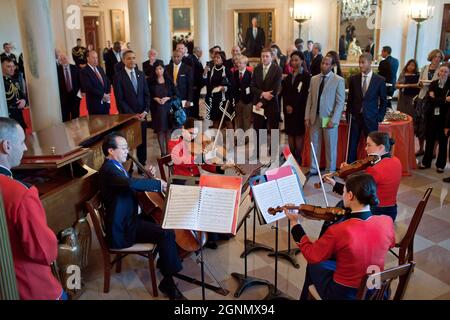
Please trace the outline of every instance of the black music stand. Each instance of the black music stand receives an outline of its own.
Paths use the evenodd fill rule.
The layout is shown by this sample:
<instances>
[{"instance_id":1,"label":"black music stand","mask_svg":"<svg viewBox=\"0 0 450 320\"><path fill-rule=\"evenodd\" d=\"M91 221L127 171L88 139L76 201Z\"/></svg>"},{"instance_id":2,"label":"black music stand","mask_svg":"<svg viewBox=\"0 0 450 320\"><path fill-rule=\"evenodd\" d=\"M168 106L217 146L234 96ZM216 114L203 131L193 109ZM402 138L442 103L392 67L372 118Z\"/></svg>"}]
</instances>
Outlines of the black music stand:
<instances>
[{"instance_id":1,"label":"black music stand","mask_svg":"<svg viewBox=\"0 0 450 320\"><path fill-rule=\"evenodd\" d=\"M288 248L287 250L279 251L278 253L279 257L287 260L292 263L292 265L297 269L301 268L300 267L300 263L299 265L296 255L300 253L300 249L298 248L291 249L291 240L290 236L291 232L291 224L289 220L288 222L288 238L287 240L288 244ZM273 257L277 254L275 253L269 253L268 256Z\"/></svg>"},{"instance_id":2,"label":"black music stand","mask_svg":"<svg viewBox=\"0 0 450 320\"><path fill-rule=\"evenodd\" d=\"M269 294L262 300L294 300L294 299L286 294L279 290L278 289L278 256L279 254L278 249L279 227L279 223L280 222L276 221L276 226L271 228L276 230L275 235L276 233L275 240L275 270L274 285L269 287Z\"/></svg>"}]
</instances>

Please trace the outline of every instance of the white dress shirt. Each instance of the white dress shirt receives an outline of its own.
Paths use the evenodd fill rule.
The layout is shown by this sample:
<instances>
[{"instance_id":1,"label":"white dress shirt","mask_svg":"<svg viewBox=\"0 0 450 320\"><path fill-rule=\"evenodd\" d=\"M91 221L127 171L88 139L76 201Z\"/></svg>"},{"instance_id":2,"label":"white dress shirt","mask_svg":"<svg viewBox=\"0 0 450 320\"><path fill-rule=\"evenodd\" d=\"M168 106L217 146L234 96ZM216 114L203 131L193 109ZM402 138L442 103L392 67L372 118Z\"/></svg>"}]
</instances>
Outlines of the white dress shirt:
<instances>
[{"instance_id":1,"label":"white dress shirt","mask_svg":"<svg viewBox=\"0 0 450 320\"><path fill-rule=\"evenodd\" d=\"M361 84L361 88L362 90L364 84L364 80L365 76L367 78L366 83L367 89L369 88L373 74L373 73L372 69L366 76L363 72L362 75Z\"/></svg>"}]
</instances>

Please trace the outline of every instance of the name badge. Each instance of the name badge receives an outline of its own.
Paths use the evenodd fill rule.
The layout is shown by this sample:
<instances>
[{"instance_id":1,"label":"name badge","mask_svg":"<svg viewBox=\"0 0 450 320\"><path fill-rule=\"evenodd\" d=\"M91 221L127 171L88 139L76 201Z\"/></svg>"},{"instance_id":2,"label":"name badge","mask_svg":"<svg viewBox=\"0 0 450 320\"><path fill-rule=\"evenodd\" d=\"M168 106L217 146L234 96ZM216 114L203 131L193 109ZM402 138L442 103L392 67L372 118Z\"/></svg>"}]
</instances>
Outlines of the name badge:
<instances>
[{"instance_id":1,"label":"name badge","mask_svg":"<svg viewBox=\"0 0 450 320\"><path fill-rule=\"evenodd\" d=\"M297 89L298 91L298 93L300 93L302 88L303 82L300 82Z\"/></svg>"},{"instance_id":2,"label":"name badge","mask_svg":"<svg viewBox=\"0 0 450 320\"><path fill-rule=\"evenodd\" d=\"M438 107L434 109L434 114L435 116L439 116L440 114L440 108Z\"/></svg>"},{"instance_id":3,"label":"name badge","mask_svg":"<svg viewBox=\"0 0 450 320\"><path fill-rule=\"evenodd\" d=\"M250 87L247 87L245 93L246 91L246 95L250 95L251 92Z\"/></svg>"}]
</instances>

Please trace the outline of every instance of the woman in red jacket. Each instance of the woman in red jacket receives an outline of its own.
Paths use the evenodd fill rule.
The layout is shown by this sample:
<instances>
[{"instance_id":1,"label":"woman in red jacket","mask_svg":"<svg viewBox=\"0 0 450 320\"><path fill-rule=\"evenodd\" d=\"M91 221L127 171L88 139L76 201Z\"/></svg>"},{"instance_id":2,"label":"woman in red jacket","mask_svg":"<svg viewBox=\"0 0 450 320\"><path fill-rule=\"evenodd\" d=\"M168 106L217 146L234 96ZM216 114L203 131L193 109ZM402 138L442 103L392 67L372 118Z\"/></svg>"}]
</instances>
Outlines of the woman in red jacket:
<instances>
[{"instance_id":1,"label":"woman in red jacket","mask_svg":"<svg viewBox=\"0 0 450 320\"><path fill-rule=\"evenodd\" d=\"M377 187L377 193L380 203L372 208L372 213L375 215L379 215L383 214L391 217L395 221L397 214L397 195L399 188L402 175L402 168L400 160L396 157L391 155L392 147L395 143L386 132L373 132L368 135L366 145L366 151L368 155L376 155L380 156L381 160L371 167L366 170L367 173L373 176ZM344 185L326 176L323 181L332 185L334 192L342 195ZM340 166L346 165L345 163Z\"/></svg>"},{"instance_id":2,"label":"woman in red jacket","mask_svg":"<svg viewBox=\"0 0 450 320\"><path fill-rule=\"evenodd\" d=\"M388 217L383 215L379 216L372 215L371 208L378 204L376 184L373 177L366 173L352 175L348 178L344 187L343 198L344 205L350 212L343 222L330 226L319 240L312 242L306 234L299 221L298 213L293 210L284 210L293 226L291 233L294 239L308 263L301 299L307 299L309 286L314 285L323 300L351 300L355 298L363 277L374 269L384 271L385 257L389 249L395 246L395 235L393 221Z\"/></svg>"}]
</instances>

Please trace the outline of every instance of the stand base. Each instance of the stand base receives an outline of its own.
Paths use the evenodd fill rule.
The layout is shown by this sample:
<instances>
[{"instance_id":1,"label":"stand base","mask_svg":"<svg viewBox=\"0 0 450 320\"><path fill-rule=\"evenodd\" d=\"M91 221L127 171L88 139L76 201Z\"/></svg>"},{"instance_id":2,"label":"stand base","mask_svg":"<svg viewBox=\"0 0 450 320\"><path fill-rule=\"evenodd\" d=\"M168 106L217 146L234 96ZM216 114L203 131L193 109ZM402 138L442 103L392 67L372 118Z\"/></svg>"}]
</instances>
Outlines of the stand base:
<instances>
[{"instance_id":1,"label":"stand base","mask_svg":"<svg viewBox=\"0 0 450 320\"><path fill-rule=\"evenodd\" d=\"M269 281L262 279L246 276L242 274L237 273L233 273L231 274L239 283L239 285L234 294L234 298L239 298L245 290L253 286L258 285L267 285L269 288L273 286Z\"/></svg>"},{"instance_id":2,"label":"stand base","mask_svg":"<svg viewBox=\"0 0 450 320\"><path fill-rule=\"evenodd\" d=\"M205 283L204 285L206 289L208 289L214 292L223 296L227 296L230 292L227 290L223 288L214 286L210 284ZM203 285L202 282L194 278L181 274L174 274L173 276L179 279L196 285L201 286Z\"/></svg>"},{"instance_id":3,"label":"stand base","mask_svg":"<svg viewBox=\"0 0 450 320\"><path fill-rule=\"evenodd\" d=\"M297 260L296 255L300 253L300 249L296 248L298 249L284 250L286 251L280 251L278 254L279 257L284 259L287 260L292 263L293 266L297 269L301 268ZM268 256L273 257L275 257L275 253L269 253Z\"/></svg>"},{"instance_id":4,"label":"stand base","mask_svg":"<svg viewBox=\"0 0 450 320\"><path fill-rule=\"evenodd\" d=\"M265 251L274 252L274 249L266 245L251 241L252 240L246 240L246 249L240 256L240 258L243 258L253 252L256 251L264 250Z\"/></svg>"},{"instance_id":5,"label":"stand base","mask_svg":"<svg viewBox=\"0 0 450 320\"><path fill-rule=\"evenodd\" d=\"M269 288L269 294L262 300L267 300L265 301L272 300L296 300L281 291L277 289L272 285Z\"/></svg>"}]
</instances>

